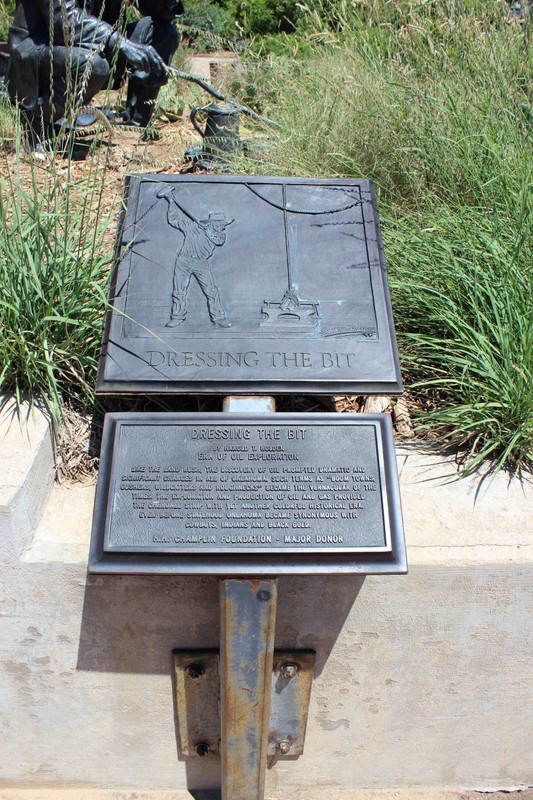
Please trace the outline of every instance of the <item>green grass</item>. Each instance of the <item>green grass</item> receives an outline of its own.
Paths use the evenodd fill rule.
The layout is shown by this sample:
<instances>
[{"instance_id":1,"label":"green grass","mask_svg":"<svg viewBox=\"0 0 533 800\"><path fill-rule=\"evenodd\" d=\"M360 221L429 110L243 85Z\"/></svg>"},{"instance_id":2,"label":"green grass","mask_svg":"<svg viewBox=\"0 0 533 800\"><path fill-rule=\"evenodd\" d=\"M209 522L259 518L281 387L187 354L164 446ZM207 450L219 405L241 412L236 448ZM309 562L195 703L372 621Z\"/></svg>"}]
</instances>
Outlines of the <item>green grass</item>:
<instances>
[{"instance_id":1,"label":"green grass","mask_svg":"<svg viewBox=\"0 0 533 800\"><path fill-rule=\"evenodd\" d=\"M17 117L16 113L10 101L5 97L0 97L0 147L4 147L8 142L12 142L15 136Z\"/></svg>"},{"instance_id":2,"label":"green grass","mask_svg":"<svg viewBox=\"0 0 533 800\"><path fill-rule=\"evenodd\" d=\"M520 25L507 14L505 4L445 0L351 3L323 2L319 13L308 13L304 37L313 54L301 59L292 52L252 66L262 112L284 124L280 133L270 132L271 146L259 168L263 174L371 177L376 184L402 361L408 387L424 408L417 422L422 432L432 428L443 442L461 446L472 469L483 457L513 468L531 464L533 457L532 179L531 22Z\"/></svg>"},{"instance_id":3,"label":"green grass","mask_svg":"<svg viewBox=\"0 0 533 800\"><path fill-rule=\"evenodd\" d=\"M531 461L533 446L533 325L531 262L531 247L527 253L524 238L531 237L531 217L513 229L500 219L473 209L442 208L428 220L413 215L387 219L384 224L386 248L391 266L391 289L395 302L395 314L404 370L410 377L411 391L419 393L427 409L418 420L421 431L437 431L440 440L470 452L469 469L475 468L482 459L490 458L499 466L517 467Z\"/></svg>"},{"instance_id":4,"label":"green grass","mask_svg":"<svg viewBox=\"0 0 533 800\"><path fill-rule=\"evenodd\" d=\"M111 251L111 246L104 241L105 230L113 221L103 211L104 169L89 168L83 179L75 179L72 159L51 158L45 165L29 160L23 168L19 152L17 168L0 181L0 325L2 331L0 365L0 390L14 392L19 400L43 398L56 420L61 417L62 406L66 399L90 401L93 394ZM21 176L25 169L29 172L26 180Z\"/></svg>"},{"instance_id":5,"label":"green grass","mask_svg":"<svg viewBox=\"0 0 533 800\"><path fill-rule=\"evenodd\" d=\"M14 0L4 0L0 5L0 40L7 40L8 32L10 23L15 10L15 4Z\"/></svg>"}]
</instances>

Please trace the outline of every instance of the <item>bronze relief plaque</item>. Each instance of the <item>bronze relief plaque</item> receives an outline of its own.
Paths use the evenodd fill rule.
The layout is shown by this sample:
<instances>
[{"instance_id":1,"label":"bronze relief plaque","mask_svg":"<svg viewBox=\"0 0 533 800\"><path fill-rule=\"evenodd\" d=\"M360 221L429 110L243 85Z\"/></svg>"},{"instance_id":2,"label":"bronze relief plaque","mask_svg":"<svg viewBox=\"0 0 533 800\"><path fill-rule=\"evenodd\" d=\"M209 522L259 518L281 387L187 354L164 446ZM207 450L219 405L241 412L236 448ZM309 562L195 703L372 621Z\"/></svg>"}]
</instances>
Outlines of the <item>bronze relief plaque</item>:
<instances>
[{"instance_id":1,"label":"bronze relief plaque","mask_svg":"<svg viewBox=\"0 0 533 800\"><path fill-rule=\"evenodd\" d=\"M213 176L177 176L143 175L126 179L125 210L118 234L117 256L104 337L97 389L101 393L229 392L316 393L401 393L401 379L374 192L370 181Z\"/></svg>"},{"instance_id":2,"label":"bronze relief plaque","mask_svg":"<svg viewBox=\"0 0 533 800\"><path fill-rule=\"evenodd\" d=\"M390 419L384 415L294 414L235 414L115 413L106 416L93 528L91 570L98 572L258 574L343 571L378 572L400 572L406 569L399 495Z\"/></svg>"}]
</instances>

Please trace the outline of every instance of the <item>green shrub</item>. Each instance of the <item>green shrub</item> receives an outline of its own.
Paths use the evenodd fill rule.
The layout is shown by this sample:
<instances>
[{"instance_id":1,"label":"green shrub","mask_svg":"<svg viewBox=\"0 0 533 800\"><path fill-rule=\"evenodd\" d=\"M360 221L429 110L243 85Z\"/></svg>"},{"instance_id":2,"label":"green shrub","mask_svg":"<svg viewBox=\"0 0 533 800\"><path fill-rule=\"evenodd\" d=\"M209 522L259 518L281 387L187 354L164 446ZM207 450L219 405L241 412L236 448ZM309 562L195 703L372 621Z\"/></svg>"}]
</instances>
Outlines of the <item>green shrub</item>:
<instances>
[{"instance_id":1,"label":"green shrub","mask_svg":"<svg viewBox=\"0 0 533 800\"><path fill-rule=\"evenodd\" d=\"M7 40L8 31L15 9L15 0L4 0L0 6L0 40Z\"/></svg>"},{"instance_id":2,"label":"green shrub","mask_svg":"<svg viewBox=\"0 0 533 800\"><path fill-rule=\"evenodd\" d=\"M300 6L292 0L244 0L233 3L234 12L238 25L245 35L260 35L275 34L279 32L289 32L293 30L300 13Z\"/></svg>"},{"instance_id":3,"label":"green shrub","mask_svg":"<svg viewBox=\"0 0 533 800\"><path fill-rule=\"evenodd\" d=\"M185 6L185 13L182 21L184 37L190 45L204 49L217 49L224 47L227 39L235 30L234 20L229 11L209 0L189 0Z\"/></svg>"},{"instance_id":4,"label":"green shrub","mask_svg":"<svg viewBox=\"0 0 533 800\"><path fill-rule=\"evenodd\" d=\"M56 169L52 163L43 166L34 161L27 164L29 179L24 180L24 169L16 170L17 177L1 178L0 185L0 327L2 332L0 358L0 391L14 391L17 397L43 398L56 418L61 417L62 403L66 398L88 400L93 396L111 250L104 237L111 222L110 212L104 213L103 198L105 168L88 170L85 178L75 179L71 159Z\"/></svg>"}]
</instances>

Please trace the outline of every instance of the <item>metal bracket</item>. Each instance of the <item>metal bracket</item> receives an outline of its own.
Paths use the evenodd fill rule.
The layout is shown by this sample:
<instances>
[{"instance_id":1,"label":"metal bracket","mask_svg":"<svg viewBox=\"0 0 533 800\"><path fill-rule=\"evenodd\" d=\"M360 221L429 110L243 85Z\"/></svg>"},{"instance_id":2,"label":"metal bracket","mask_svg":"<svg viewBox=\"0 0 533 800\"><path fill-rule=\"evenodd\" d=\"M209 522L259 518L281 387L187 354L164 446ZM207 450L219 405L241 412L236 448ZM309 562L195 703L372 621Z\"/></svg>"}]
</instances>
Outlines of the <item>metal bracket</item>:
<instances>
[{"instance_id":1,"label":"metal bracket","mask_svg":"<svg viewBox=\"0 0 533 800\"><path fill-rule=\"evenodd\" d=\"M176 706L178 722L178 741L180 758L219 756L221 734L219 652L215 650L177 650L173 652L174 661ZM268 756L283 759L292 759L303 754L308 711L314 668L315 652L310 650L275 650L274 655L268 745Z\"/></svg>"}]
</instances>

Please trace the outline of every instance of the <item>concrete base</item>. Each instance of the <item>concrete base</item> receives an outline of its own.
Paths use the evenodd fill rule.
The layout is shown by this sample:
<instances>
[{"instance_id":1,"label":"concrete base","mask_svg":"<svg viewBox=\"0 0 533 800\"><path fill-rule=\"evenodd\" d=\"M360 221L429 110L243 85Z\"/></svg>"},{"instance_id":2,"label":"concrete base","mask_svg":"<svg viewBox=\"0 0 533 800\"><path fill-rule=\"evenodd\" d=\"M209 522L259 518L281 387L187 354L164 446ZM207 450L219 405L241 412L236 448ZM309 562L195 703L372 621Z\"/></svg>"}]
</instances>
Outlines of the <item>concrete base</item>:
<instances>
[{"instance_id":1,"label":"concrete base","mask_svg":"<svg viewBox=\"0 0 533 800\"><path fill-rule=\"evenodd\" d=\"M280 761L267 771L267 798L291 800L377 800L394 797L451 800L464 795L416 794L416 787L511 789L530 786L533 777L532 668L533 552L531 541L532 483L509 482L504 474L479 486L479 478L450 483L454 464L418 447L398 448L410 570L409 576L313 576L280 579L276 647L316 649L317 657L304 756L295 761ZM4 528L1 553L0 624L2 655L0 686L0 786L0 800L45 799L44 789L61 798L67 788L77 800L130 800L193 797L207 800L220 782L220 761L208 757L179 762L171 676L173 648L218 647L218 580L209 578L87 576L86 568L94 487L54 488L31 543L23 524Z\"/></svg>"},{"instance_id":2,"label":"concrete base","mask_svg":"<svg viewBox=\"0 0 533 800\"><path fill-rule=\"evenodd\" d=\"M19 410L14 400L0 396L0 460L2 467L0 474L0 545L4 554L17 559L30 544L53 485L53 450L49 419L41 409L23 404Z\"/></svg>"}]
</instances>

